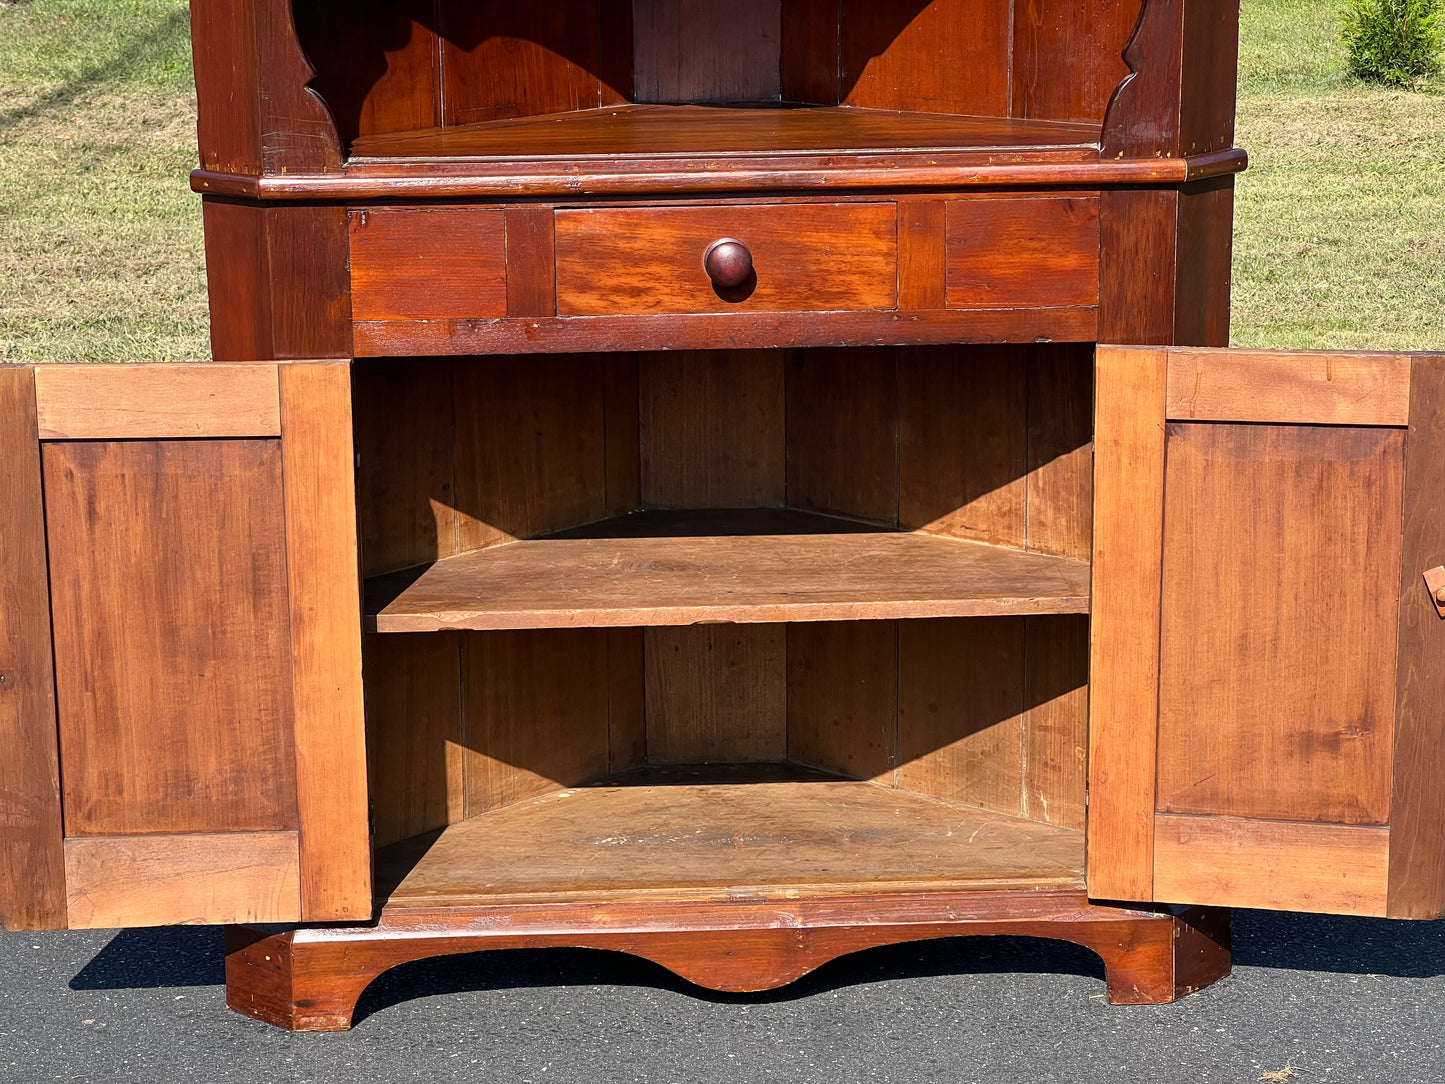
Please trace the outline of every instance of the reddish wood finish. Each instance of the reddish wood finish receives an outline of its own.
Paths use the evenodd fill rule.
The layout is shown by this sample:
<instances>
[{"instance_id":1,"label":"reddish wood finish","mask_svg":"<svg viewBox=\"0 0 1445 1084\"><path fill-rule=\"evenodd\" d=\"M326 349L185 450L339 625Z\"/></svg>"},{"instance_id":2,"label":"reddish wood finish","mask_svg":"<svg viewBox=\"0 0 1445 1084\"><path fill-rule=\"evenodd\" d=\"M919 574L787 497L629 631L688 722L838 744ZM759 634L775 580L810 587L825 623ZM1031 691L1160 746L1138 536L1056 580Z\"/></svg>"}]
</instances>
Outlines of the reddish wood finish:
<instances>
[{"instance_id":1,"label":"reddish wood finish","mask_svg":"<svg viewBox=\"0 0 1445 1084\"><path fill-rule=\"evenodd\" d=\"M954 308L1010 308L1030 306L1097 305L1099 297L1099 210L1097 196L1079 196L952 200L947 204L947 305Z\"/></svg>"},{"instance_id":2,"label":"reddish wood finish","mask_svg":"<svg viewBox=\"0 0 1445 1084\"><path fill-rule=\"evenodd\" d=\"M49 581L35 391L32 372L29 368L0 366L0 507L6 510L0 517L0 795L4 796L6 815L0 822L0 921L10 930L64 928L67 923Z\"/></svg>"},{"instance_id":3,"label":"reddish wood finish","mask_svg":"<svg viewBox=\"0 0 1445 1084\"><path fill-rule=\"evenodd\" d=\"M507 294L506 315L510 317L551 317L556 315L554 211L547 205L515 205L505 209L506 241L505 275Z\"/></svg>"},{"instance_id":4,"label":"reddish wood finish","mask_svg":"<svg viewBox=\"0 0 1445 1084\"><path fill-rule=\"evenodd\" d=\"M1220 979L1230 971L1227 912L1200 909L1154 912L1091 904L1079 893L1041 891L1026 895L971 893L813 899L785 906L744 901L674 906L662 912L654 904L540 905L507 908L504 924L486 909L385 912L376 927L297 930L269 936L259 929L232 926L227 933L227 1001L231 1009L289 1030L346 1030L361 993L382 971L415 959L496 948L588 947L627 952L650 959L704 988L751 992L783 986L836 957L873 946L954 936L1011 934L1069 940L1097 952L1105 963L1110 1001L1121 1004L1170 1002Z\"/></svg>"},{"instance_id":5,"label":"reddish wood finish","mask_svg":"<svg viewBox=\"0 0 1445 1084\"><path fill-rule=\"evenodd\" d=\"M353 314L356 320L421 320L450 317L498 317L507 315L509 286L505 212L495 208L362 210L351 213L349 223Z\"/></svg>"}]
</instances>

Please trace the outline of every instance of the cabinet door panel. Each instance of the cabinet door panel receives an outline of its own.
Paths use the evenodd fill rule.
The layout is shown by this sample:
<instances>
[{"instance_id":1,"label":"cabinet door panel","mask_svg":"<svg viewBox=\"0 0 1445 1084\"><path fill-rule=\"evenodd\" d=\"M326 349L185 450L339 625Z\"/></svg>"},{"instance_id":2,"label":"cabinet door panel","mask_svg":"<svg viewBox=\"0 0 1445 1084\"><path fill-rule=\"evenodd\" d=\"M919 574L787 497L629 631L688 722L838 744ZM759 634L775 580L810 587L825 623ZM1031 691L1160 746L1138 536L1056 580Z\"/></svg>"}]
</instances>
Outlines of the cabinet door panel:
<instances>
[{"instance_id":1,"label":"cabinet door panel","mask_svg":"<svg viewBox=\"0 0 1445 1084\"><path fill-rule=\"evenodd\" d=\"M301 364L54 367L40 380L27 370L0 370L0 495L9 498L0 536L0 853L10 860L0 881L0 919L15 928L149 925L163 923L366 919L371 913L360 673L360 622L348 364Z\"/></svg>"},{"instance_id":2,"label":"cabinet door panel","mask_svg":"<svg viewBox=\"0 0 1445 1084\"><path fill-rule=\"evenodd\" d=\"M1120 507L1096 515L1091 742L1089 889L1097 897L1421 917L1445 913L1445 818L1434 812L1445 771L1445 636L1422 575L1445 558L1440 484L1445 468L1445 429L1439 417L1445 356L1421 356L1100 348L1096 444L1101 448L1154 448L1162 433L1163 481L1139 488L1100 473L1096 490ZM1097 470L1120 475L1129 455L1100 455ZM1139 613L1139 600L1158 599L1157 613Z\"/></svg>"}]
</instances>

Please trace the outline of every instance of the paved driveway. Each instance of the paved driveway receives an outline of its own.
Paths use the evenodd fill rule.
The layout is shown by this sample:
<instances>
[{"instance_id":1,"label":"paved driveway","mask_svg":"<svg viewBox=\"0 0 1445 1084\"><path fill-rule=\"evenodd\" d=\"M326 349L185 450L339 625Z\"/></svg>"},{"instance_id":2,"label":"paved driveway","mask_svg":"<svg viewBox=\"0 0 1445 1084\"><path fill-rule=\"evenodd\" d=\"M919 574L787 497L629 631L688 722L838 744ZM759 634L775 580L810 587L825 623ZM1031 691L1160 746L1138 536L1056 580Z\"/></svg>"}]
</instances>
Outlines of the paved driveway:
<instances>
[{"instance_id":1,"label":"paved driveway","mask_svg":"<svg viewBox=\"0 0 1445 1084\"><path fill-rule=\"evenodd\" d=\"M1068 945L1012 939L972 939L878 949L836 963L772 996L704 996L650 963L583 951L530 951L428 961L396 969L368 989L352 1033L293 1036L230 1013L224 1005L220 932L205 928L0 935L0 1081L260 1081L693 1082L912 1082L1176 1084L1260 1081L1264 1072L1297 1067L1300 1082L1445 1082L1445 922L1416 924L1240 911L1236 917L1236 968L1231 978L1174 1006L1108 1007L1097 958Z\"/></svg>"}]
</instances>

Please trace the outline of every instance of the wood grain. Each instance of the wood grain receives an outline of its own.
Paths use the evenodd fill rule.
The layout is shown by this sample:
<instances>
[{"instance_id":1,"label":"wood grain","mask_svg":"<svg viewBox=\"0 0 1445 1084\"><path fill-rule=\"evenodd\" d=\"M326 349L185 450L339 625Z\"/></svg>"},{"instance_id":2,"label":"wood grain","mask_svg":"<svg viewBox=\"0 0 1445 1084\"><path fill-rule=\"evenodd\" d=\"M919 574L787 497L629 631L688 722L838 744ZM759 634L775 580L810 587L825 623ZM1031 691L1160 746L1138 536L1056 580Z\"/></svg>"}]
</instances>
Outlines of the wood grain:
<instances>
[{"instance_id":1,"label":"wood grain","mask_svg":"<svg viewBox=\"0 0 1445 1084\"><path fill-rule=\"evenodd\" d=\"M609 748L608 769L612 774L643 765L647 755L645 671L645 630L640 628L609 629L607 635L608 722Z\"/></svg>"},{"instance_id":2,"label":"wood grain","mask_svg":"<svg viewBox=\"0 0 1445 1084\"><path fill-rule=\"evenodd\" d=\"M1158 810L1349 824L1382 824L1389 820L1393 743L1404 434L1386 429L1170 423L1167 429L1158 711Z\"/></svg>"},{"instance_id":3,"label":"wood grain","mask_svg":"<svg viewBox=\"0 0 1445 1084\"><path fill-rule=\"evenodd\" d=\"M1111 96L1130 71L1121 56L1139 18L1142 3L1079 4L1065 0L1035 0L1013 4L1012 95L1012 116L1027 118L1102 122Z\"/></svg>"},{"instance_id":4,"label":"wood grain","mask_svg":"<svg viewBox=\"0 0 1445 1084\"><path fill-rule=\"evenodd\" d=\"M1176 268L1175 343L1211 347L1226 347L1229 343L1233 233L1234 176L1229 175L1188 183L1179 190L1175 253Z\"/></svg>"},{"instance_id":5,"label":"wood grain","mask_svg":"<svg viewBox=\"0 0 1445 1084\"><path fill-rule=\"evenodd\" d=\"M1177 190L1153 188L1106 189L1100 196L1100 289L1096 342L1166 346L1175 342L1177 227L1179 196Z\"/></svg>"},{"instance_id":6,"label":"wood grain","mask_svg":"<svg viewBox=\"0 0 1445 1084\"><path fill-rule=\"evenodd\" d=\"M1165 351L1100 347L1096 354L1093 568L1092 582L1089 732L1088 887L1096 899L1153 900L1153 852L1159 676L1159 652L1165 470L1164 409L1166 386Z\"/></svg>"},{"instance_id":7,"label":"wood grain","mask_svg":"<svg viewBox=\"0 0 1445 1084\"><path fill-rule=\"evenodd\" d=\"M898 787L1014 816L1023 815L1024 618L1010 617L987 620L942 620L901 622L898 635Z\"/></svg>"},{"instance_id":8,"label":"wood grain","mask_svg":"<svg viewBox=\"0 0 1445 1084\"><path fill-rule=\"evenodd\" d=\"M353 311L356 320L416 320L440 317L500 317L508 314L508 275L505 212L496 208L385 208L353 211L349 217Z\"/></svg>"},{"instance_id":9,"label":"wood grain","mask_svg":"<svg viewBox=\"0 0 1445 1084\"><path fill-rule=\"evenodd\" d=\"M638 102L774 102L780 99L781 5L778 0L738 0L734 4L720 5L702 0L633 0L634 61L632 90Z\"/></svg>"},{"instance_id":10,"label":"wood grain","mask_svg":"<svg viewBox=\"0 0 1445 1084\"><path fill-rule=\"evenodd\" d=\"M947 207L946 242L947 305L953 308L1009 308L1022 306L1095 305L1099 303L1099 203L1097 195L1078 195L1065 197L975 198L949 200Z\"/></svg>"},{"instance_id":11,"label":"wood grain","mask_svg":"<svg viewBox=\"0 0 1445 1084\"><path fill-rule=\"evenodd\" d=\"M1089 682L1089 620L1083 615L1026 617L1024 655L1023 815L1032 820L1083 830L1086 824L1086 807Z\"/></svg>"},{"instance_id":12,"label":"wood grain","mask_svg":"<svg viewBox=\"0 0 1445 1084\"><path fill-rule=\"evenodd\" d=\"M886 620L822 624L793 624L787 628L787 755L789 760L855 778L893 784L895 776L898 703L897 624Z\"/></svg>"},{"instance_id":13,"label":"wood grain","mask_svg":"<svg viewBox=\"0 0 1445 1084\"><path fill-rule=\"evenodd\" d=\"M557 311L562 316L866 309L893 309L897 303L896 209L889 203L754 205L704 207L563 209L556 213ZM756 287L724 295L715 289L702 264L709 245L724 237L739 240L751 251L756 273Z\"/></svg>"},{"instance_id":14,"label":"wood grain","mask_svg":"<svg viewBox=\"0 0 1445 1084\"><path fill-rule=\"evenodd\" d=\"M1438 800L1445 785L1444 720L1438 706L1445 702L1445 626L1422 586L1421 572L1445 563L1445 532L1440 531L1441 495L1445 490L1445 355L1423 355L1412 359L1409 431L1406 435L1396 673L1395 735L1390 840L1389 915L1402 918L1432 918L1445 914L1445 804Z\"/></svg>"},{"instance_id":15,"label":"wood grain","mask_svg":"<svg viewBox=\"0 0 1445 1084\"><path fill-rule=\"evenodd\" d=\"M1030 347L1027 359L1027 417L1026 544L1030 551L1084 560L1091 557L1093 506L1093 348L1087 344L1053 344Z\"/></svg>"},{"instance_id":16,"label":"wood grain","mask_svg":"<svg viewBox=\"0 0 1445 1084\"><path fill-rule=\"evenodd\" d=\"M923 533L857 531L857 524L797 513L645 514L590 526L585 537L538 539L479 550L439 562L417 575L414 571L368 583L366 606L374 631L386 633L436 630L686 625L702 622L757 623L1086 612L1089 605L1089 565L1083 562Z\"/></svg>"},{"instance_id":17,"label":"wood grain","mask_svg":"<svg viewBox=\"0 0 1445 1084\"><path fill-rule=\"evenodd\" d=\"M1399 354L1324 352L1175 349L1169 352L1167 417L1182 421L1263 422L1289 425L1404 426L1408 423L1411 379L1411 357Z\"/></svg>"},{"instance_id":18,"label":"wood grain","mask_svg":"<svg viewBox=\"0 0 1445 1084\"><path fill-rule=\"evenodd\" d=\"M947 305L947 234L946 221L949 202L937 199L899 199L898 204L899 291L898 308L903 309L941 309Z\"/></svg>"},{"instance_id":19,"label":"wood grain","mask_svg":"<svg viewBox=\"0 0 1445 1084\"><path fill-rule=\"evenodd\" d=\"M0 842L0 921L9 930L64 928L67 922L62 841L62 817L45 517L33 371L29 368L0 366L0 507L6 510L0 521L0 690Z\"/></svg>"},{"instance_id":20,"label":"wood grain","mask_svg":"<svg viewBox=\"0 0 1445 1084\"><path fill-rule=\"evenodd\" d=\"M783 626L772 624L746 627L714 626L647 629L645 639L647 742L649 763L715 763L782 760L786 755L786 634Z\"/></svg>"},{"instance_id":21,"label":"wood grain","mask_svg":"<svg viewBox=\"0 0 1445 1084\"><path fill-rule=\"evenodd\" d=\"M675 900L728 894L780 898L803 886L868 895L926 885L939 889L1078 886L1084 840L1079 832L960 807L873 784L820 779L797 782L708 783L706 772L686 773L668 785L646 785L646 769L635 783L628 776L535 799L449 828L388 899L388 909L474 905L489 902L614 898L649 892Z\"/></svg>"},{"instance_id":22,"label":"wood grain","mask_svg":"<svg viewBox=\"0 0 1445 1084\"><path fill-rule=\"evenodd\" d=\"M276 366L272 364L208 364L44 365L35 367L35 398L41 439L96 440L280 436L280 424Z\"/></svg>"},{"instance_id":23,"label":"wood grain","mask_svg":"<svg viewBox=\"0 0 1445 1084\"><path fill-rule=\"evenodd\" d=\"M1385 828L1297 823L1229 817L1198 817L1161 814L1155 821L1155 894L1159 901L1383 917L1386 911L1390 832Z\"/></svg>"},{"instance_id":24,"label":"wood grain","mask_svg":"<svg viewBox=\"0 0 1445 1084\"><path fill-rule=\"evenodd\" d=\"M782 506L786 497L784 374L782 357L776 352L724 352L647 354L639 360L641 494L644 508L717 508Z\"/></svg>"},{"instance_id":25,"label":"wood grain","mask_svg":"<svg viewBox=\"0 0 1445 1084\"><path fill-rule=\"evenodd\" d=\"M787 505L895 526L898 521L898 351L889 349L797 350L786 357L786 439Z\"/></svg>"},{"instance_id":26,"label":"wood grain","mask_svg":"<svg viewBox=\"0 0 1445 1084\"><path fill-rule=\"evenodd\" d=\"M554 211L550 206L525 204L505 208L507 316L511 317L552 316L556 314L555 275Z\"/></svg>"},{"instance_id":27,"label":"wood grain","mask_svg":"<svg viewBox=\"0 0 1445 1084\"><path fill-rule=\"evenodd\" d=\"M367 919L371 912L370 859L360 624L360 610L350 378L349 364L284 365L280 372L283 459L295 725L296 786L301 828L301 915L310 922Z\"/></svg>"},{"instance_id":28,"label":"wood grain","mask_svg":"<svg viewBox=\"0 0 1445 1084\"><path fill-rule=\"evenodd\" d=\"M899 415L899 522L904 528L1020 548L1026 543L1027 432L1026 353L1022 347L989 347L979 349L903 350L898 377Z\"/></svg>"},{"instance_id":29,"label":"wood grain","mask_svg":"<svg viewBox=\"0 0 1445 1084\"><path fill-rule=\"evenodd\" d=\"M282 452L275 440L59 442L43 447L66 834L72 836L294 829L297 819L288 615L286 534L282 500Z\"/></svg>"},{"instance_id":30,"label":"wood grain","mask_svg":"<svg viewBox=\"0 0 1445 1084\"><path fill-rule=\"evenodd\" d=\"M465 777L465 815L470 818L538 795L587 782L607 774L609 763L609 634L601 630L468 634L464 645Z\"/></svg>"},{"instance_id":31,"label":"wood grain","mask_svg":"<svg viewBox=\"0 0 1445 1084\"><path fill-rule=\"evenodd\" d=\"M70 838L64 844L69 927L75 929L203 923L294 922L301 918L297 832L291 831Z\"/></svg>"},{"instance_id":32,"label":"wood grain","mask_svg":"<svg viewBox=\"0 0 1445 1084\"><path fill-rule=\"evenodd\" d=\"M462 820L464 814L464 770L461 659L461 635L454 633L421 636L365 637L363 641L363 671L365 675L366 749L373 847L379 847Z\"/></svg>"},{"instance_id":33,"label":"wood grain","mask_svg":"<svg viewBox=\"0 0 1445 1084\"><path fill-rule=\"evenodd\" d=\"M592 355L561 355L536 359L497 357L458 365L454 376L455 458L459 553L565 528L603 517L607 506L606 452L603 359Z\"/></svg>"},{"instance_id":34,"label":"wood grain","mask_svg":"<svg viewBox=\"0 0 1445 1084\"><path fill-rule=\"evenodd\" d=\"M641 486L640 367L638 356L632 353L614 353L605 355L603 377L606 490L605 513L609 516L625 515L642 508Z\"/></svg>"}]
</instances>

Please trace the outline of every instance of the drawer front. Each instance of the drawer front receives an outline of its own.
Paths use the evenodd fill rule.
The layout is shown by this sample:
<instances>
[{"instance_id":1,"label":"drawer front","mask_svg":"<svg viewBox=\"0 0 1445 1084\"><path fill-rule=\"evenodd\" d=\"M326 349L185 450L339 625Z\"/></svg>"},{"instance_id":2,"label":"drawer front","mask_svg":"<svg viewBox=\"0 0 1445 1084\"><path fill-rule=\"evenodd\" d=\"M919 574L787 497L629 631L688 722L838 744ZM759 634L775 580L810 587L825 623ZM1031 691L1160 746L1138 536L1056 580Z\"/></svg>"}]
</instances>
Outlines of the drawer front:
<instances>
[{"instance_id":1,"label":"drawer front","mask_svg":"<svg viewBox=\"0 0 1445 1084\"><path fill-rule=\"evenodd\" d=\"M507 312L507 270L505 218L501 208L464 208L410 209L387 208L352 211L349 222L353 316L357 321L503 317Z\"/></svg>"},{"instance_id":2,"label":"drawer front","mask_svg":"<svg viewBox=\"0 0 1445 1084\"><path fill-rule=\"evenodd\" d=\"M949 308L1003 308L1057 306L1097 306L1099 295L1099 196L1083 195L993 198L981 197L949 201L946 217L946 297Z\"/></svg>"},{"instance_id":3,"label":"drawer front","mask_svg":"<svg viewBox=\"0 0 1445 1084\"><path fill-rule=\"evenodd\" d=\"M555 218L557 312L563 316L812 311L887 310L897 307L897 205L890 203L740 205L666 208L612 208L560 210ZM723 238L741 241L750 251L756 278L733 290L716 289L703 264L710 246Z\"/></svg>"}]
</instances>

